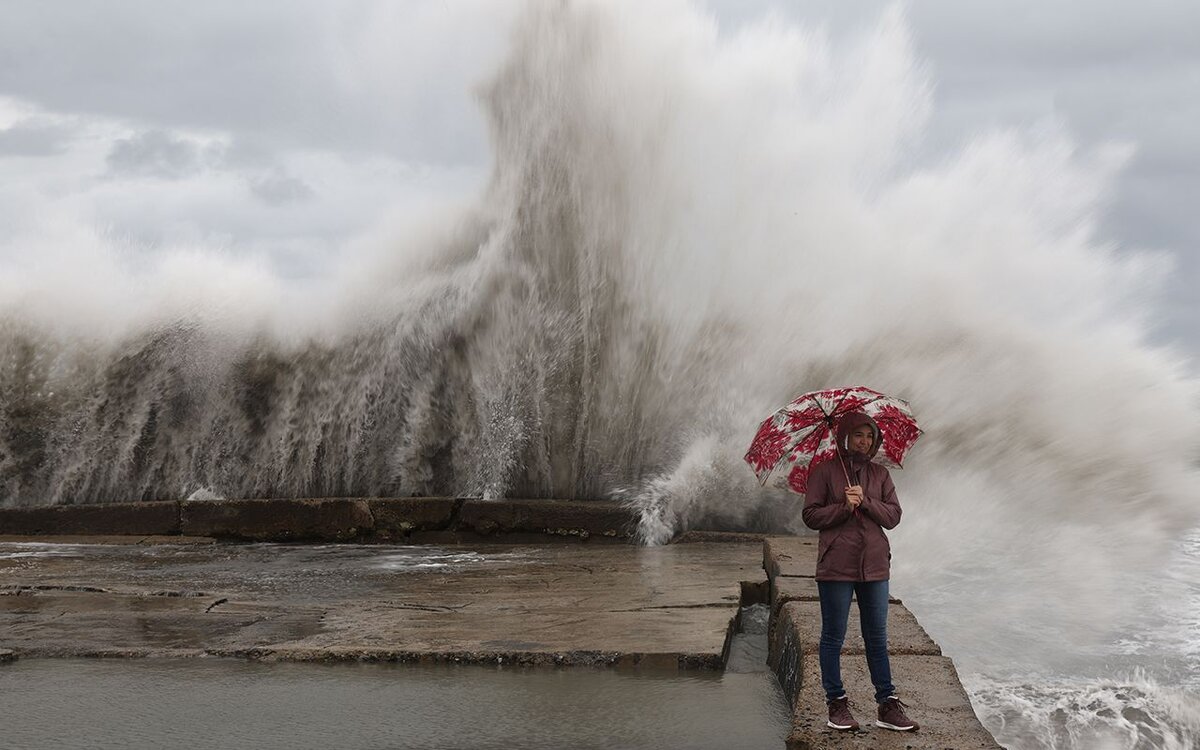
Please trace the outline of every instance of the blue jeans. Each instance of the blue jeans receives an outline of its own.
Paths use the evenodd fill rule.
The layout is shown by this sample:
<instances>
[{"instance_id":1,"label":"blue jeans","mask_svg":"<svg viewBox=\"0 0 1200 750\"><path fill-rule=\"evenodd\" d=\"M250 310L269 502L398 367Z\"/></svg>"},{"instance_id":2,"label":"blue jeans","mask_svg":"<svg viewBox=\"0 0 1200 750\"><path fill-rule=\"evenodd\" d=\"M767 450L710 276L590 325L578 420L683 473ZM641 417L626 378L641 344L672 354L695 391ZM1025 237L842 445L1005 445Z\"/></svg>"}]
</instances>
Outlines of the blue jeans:
<instances>
[{"instance_id":1,"label":"blue jeans","mask_svg":"<svg viewBox=\"0 0 1200 750\"><path fill-rule=\"evenodd\" d=\"M894 693L887 647L887 624L889 589L887 580L867 582L817 581L822 616L822 630L819 646L819 659L822 676L822 683L828 701L845 695L841 677L840 654L845 638L852 594L857 598L867 663L875 691L875 701L881 703Z\"/></svg>"}]
</instances>

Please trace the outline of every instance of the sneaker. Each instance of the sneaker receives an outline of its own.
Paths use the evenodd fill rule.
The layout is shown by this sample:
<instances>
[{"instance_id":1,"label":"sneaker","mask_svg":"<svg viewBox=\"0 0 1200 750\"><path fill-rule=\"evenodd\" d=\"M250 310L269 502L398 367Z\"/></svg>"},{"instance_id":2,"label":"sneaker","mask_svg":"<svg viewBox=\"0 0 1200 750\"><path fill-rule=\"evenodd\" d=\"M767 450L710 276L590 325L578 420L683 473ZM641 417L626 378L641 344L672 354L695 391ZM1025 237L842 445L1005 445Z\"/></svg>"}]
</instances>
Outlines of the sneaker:
<instances>
[{"instance_id":1,"label":"sneaker","mask_svg":"<svg viewBox=\"0 0 1200 750\"><path fill-rule=\"evenodd\" d=\"M907 707L898 697L892 696L880 703L878 709L878 718L876 725L883 728L899 731L914 731L918 729L919 725L907 717L903 709Z\"/></svg>"},{"instance_id":2,"label":"sneaker","mask_svg":"<svg viewBox=\"0 0 1200 750\"><path fill-rule=\"evenodd\" d=\"M860 726L858 722L854 719L849 709L849 702L846 695L828 702L829 716L826 726L839 730L858 730Z\"/></svg>"}]
</instances>

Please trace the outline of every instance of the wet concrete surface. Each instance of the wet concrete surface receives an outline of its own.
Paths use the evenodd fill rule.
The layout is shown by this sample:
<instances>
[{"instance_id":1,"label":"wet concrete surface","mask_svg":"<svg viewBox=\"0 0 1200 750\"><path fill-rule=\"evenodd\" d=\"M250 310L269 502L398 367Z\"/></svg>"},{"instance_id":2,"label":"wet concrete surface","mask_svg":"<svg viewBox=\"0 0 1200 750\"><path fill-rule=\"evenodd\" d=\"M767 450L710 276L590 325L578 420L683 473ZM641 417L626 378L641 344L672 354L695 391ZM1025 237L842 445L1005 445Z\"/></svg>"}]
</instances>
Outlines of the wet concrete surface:
<instances>
[{"instance_id":1,"label":"wet concrete surface","mask_svg":"<svg viewBox=\"0 0 1200 750\"><path fill-rule=\"evenodd\" d=\"M670 667L720 667L742 580L762 580L760 545L695 543L651 548L624 545L462 546L215 544L175 537L170 543L121 544L0 542L0 646L23 656L244 656L269 660L379 660L554 664L637 664Z\"/></svg>"},{"instance_id":2,"label":"wet concrete surface","mask_svg":"<svg viewBox=\"0 0 1200 750\"><path fill-rule=\"evenodd\" d=\"M785 745L791 750L829 748L897 749L1000 748L978 719L951 659L941 655L941 650L902 602L893 598L889 606L888 645L893 676L899 696L912 707L906 713L921 725L919 732L896 732L874 726L876 711L873 687L867 670L857 612L851 611L841 661L843 681L862 732L840 732L826 727L827 709L817 654L821 630L820 605L814 577L817 551L816 537L771 537L763 544L763 567L769 574L771 597L768 660L793 708L792 726Z\"/></svg>"},{"instance_id":3,"label":"wet concrete surface","mask_svg":"<svg viewBox=\"0 0 1200 750\"><path fill-rule=\"evenodd\" d=\"M787 747L791 750L822 750L826 748L852 748L856 750L933 750L956 749L999 750L1000 746L978 720L951 660L942 656L895 655L890 659L902 699L909 707L905 713L921 725L916 732L899 732L875 726L877 707L873 699L874 691L864 658L843 656L842 676L853 714L863 727L858 732L843 732L827 728L827 708L824 691L821 685L818 656L804 655L802 669L806 677L796 701Z\"/></svg>"}]
</instances>

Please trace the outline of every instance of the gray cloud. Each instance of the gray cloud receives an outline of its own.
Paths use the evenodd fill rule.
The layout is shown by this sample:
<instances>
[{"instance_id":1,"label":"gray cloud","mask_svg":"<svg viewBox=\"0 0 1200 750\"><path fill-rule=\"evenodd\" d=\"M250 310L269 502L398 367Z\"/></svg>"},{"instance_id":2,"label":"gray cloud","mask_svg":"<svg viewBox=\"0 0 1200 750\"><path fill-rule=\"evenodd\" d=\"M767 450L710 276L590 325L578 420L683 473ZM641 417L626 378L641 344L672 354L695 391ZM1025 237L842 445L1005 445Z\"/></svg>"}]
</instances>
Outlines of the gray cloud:
<instances>
[{"instance_id":1,"label":"gray cloud","mask_svg":"<svg viewBox=\"0 0 1200 750\"><path fill-rule=\"evenodd\" d=\"M278 148L315 148L386 153L399 158L457 164L485 160L486 137L471 88L505 47L504 19L514 14L517 4L484 1L331 4L315 0L295 0L284 6L217 0L200 4L176 0L44 4L0 0L0 47L9 63L0 62L0 90L54 109L136 119L164 129L202 128L268 141Z\"/></svg>"},{"instance_id":2,"label":"gray cloud","mask_svg":"<svg viewBox=\"0 0 1200 750\"><path fill-rule=\"evenodd\" d=\"M231 147L219 142L203 144L161 129L154 129L114 141L106 158L108 178L150 177L175 181L192 179L203 173L241 175L252 195L268 206L278 206L308 199L314 195L313 189L302 180L289 174L279 162L279 157L266 148L243 141Z\"/></svg>"},{"instance_id":3,"label":"gray cloud","mask_svg":"<svg viewBox=\"0 0 1200 750\"><path fill-rule=\"evenodd\" d=\"M18 122L6 129L0 129L0 156L23 156L34 157L55 155L63 152L73 137L73 130L59 124L41 121L36 118L28 118Z\"/></svg>"},{"instance_id":4,"label":"gray cloud","mask_svg":"<svg viewBox=\"0 0 1200 750\"><path fill-rule=\"evenodd\" d=\"M115 142L106 159L110 176L149 176L167 179L182 179L195 175L203 168L200 149L193 143L161 130L150 130Z\"/></svg>"},{"instance_id":5,"label":"gray cloud","mask_svg":"<svg viewBox=\"0 0 1200 750\"><path fill-rule=\"evenodd\" d=\"M313 189L300 179L278 172L272 173L250 180L250 187L252 194L267 204L273 206L278 206L307 199L314 195Z\"/></svg>"}]
</instances>

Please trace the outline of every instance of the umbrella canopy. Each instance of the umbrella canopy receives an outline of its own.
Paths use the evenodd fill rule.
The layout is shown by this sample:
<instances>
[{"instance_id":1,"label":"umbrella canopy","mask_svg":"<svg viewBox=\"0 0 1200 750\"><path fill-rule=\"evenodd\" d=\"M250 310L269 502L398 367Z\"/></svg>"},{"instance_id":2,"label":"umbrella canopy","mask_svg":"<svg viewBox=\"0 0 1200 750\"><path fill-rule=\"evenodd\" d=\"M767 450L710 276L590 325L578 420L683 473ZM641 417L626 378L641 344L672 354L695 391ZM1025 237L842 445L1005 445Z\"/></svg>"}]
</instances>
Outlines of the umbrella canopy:
<instances>
[{"instance_id":1,"label":"umbrella canopy","mask_svg":"<svg viewBox=\"0 0 1200 750\"><path fill-rule=\"evenodd\" d=\"M772 474L778 472L784 486L800 495L806 492L808 475L813 466L837 455L835 444L838 418L852 412L863 412L874 419L882 433L882 444L875 460L886 466L901 468L904 456L921 434L908 402L860 386L810 392L798 397L762 422L744 458L764 486Z\"/></svg>"}]
</instances>

